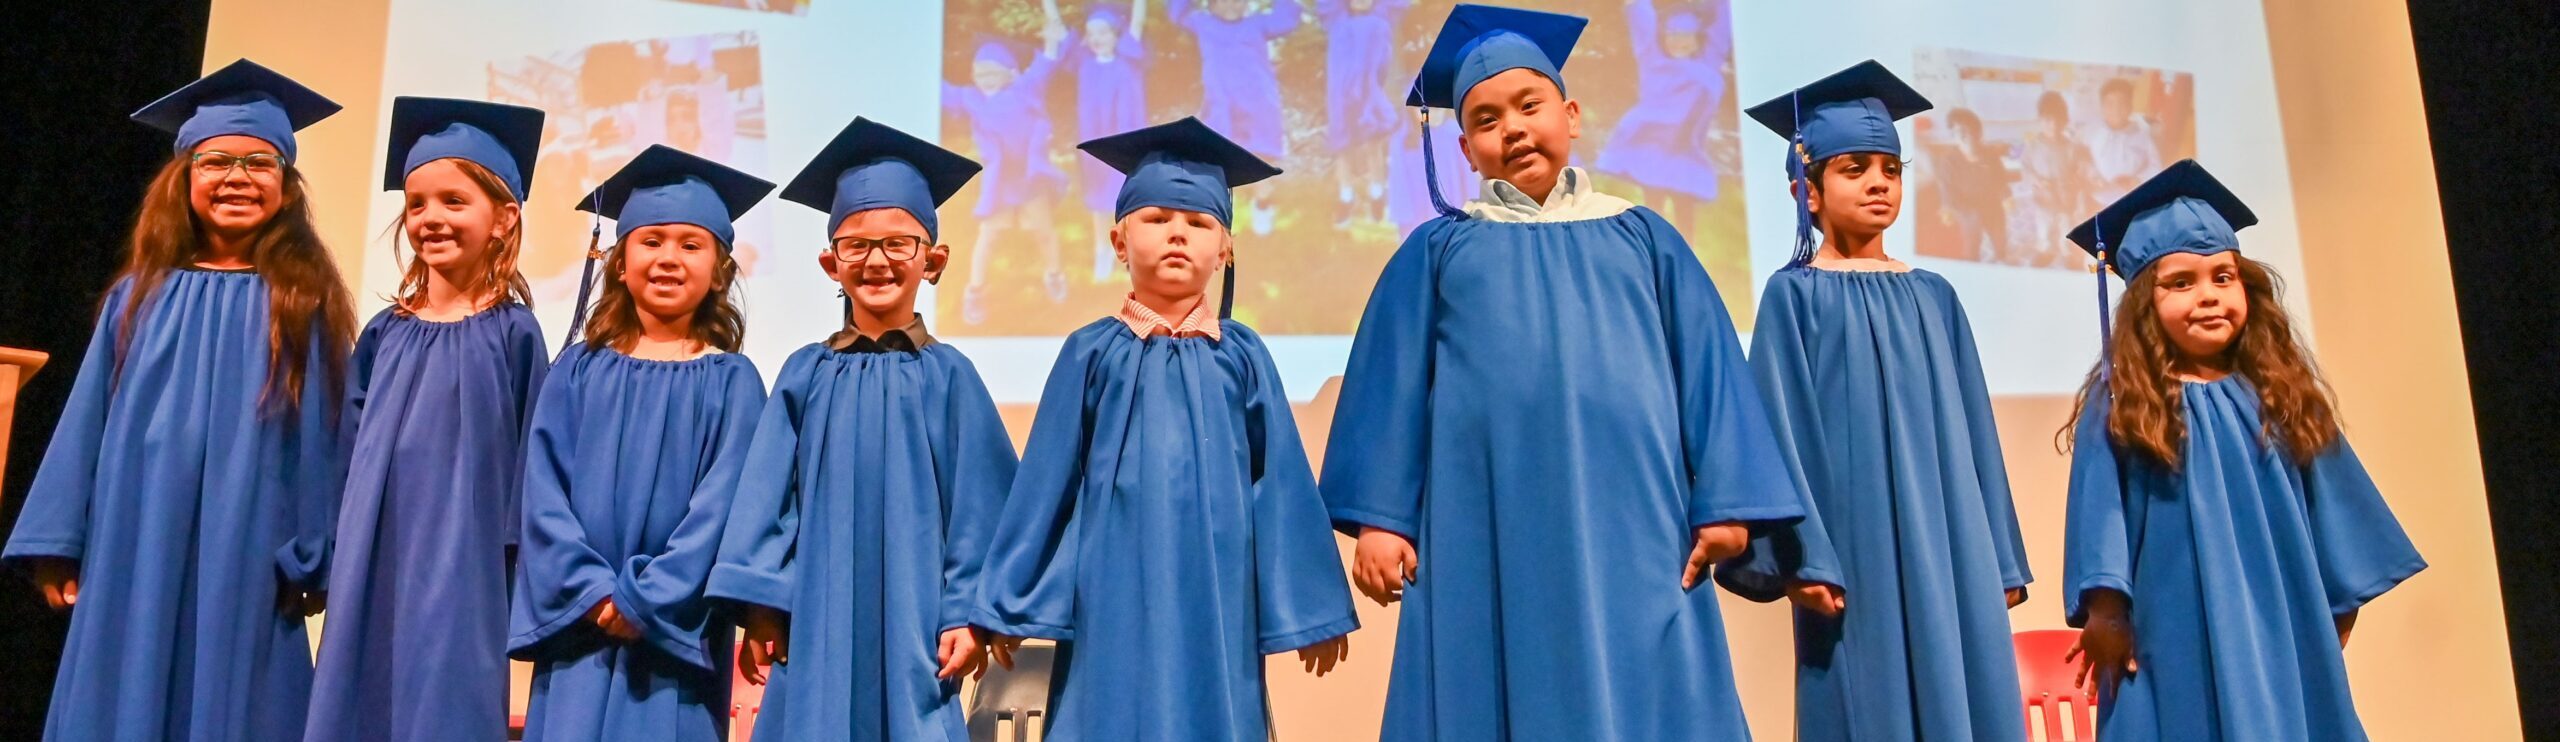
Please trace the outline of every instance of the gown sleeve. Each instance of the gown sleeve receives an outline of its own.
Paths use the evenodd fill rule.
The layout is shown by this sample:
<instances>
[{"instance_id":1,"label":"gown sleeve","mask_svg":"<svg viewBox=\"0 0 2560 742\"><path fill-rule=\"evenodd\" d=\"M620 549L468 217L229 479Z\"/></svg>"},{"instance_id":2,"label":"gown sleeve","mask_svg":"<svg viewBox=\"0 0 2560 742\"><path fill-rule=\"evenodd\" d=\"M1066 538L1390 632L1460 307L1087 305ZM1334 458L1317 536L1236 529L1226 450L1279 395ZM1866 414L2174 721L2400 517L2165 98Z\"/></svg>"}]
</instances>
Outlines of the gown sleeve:
<instances>
[{"instance_id":1,"label":"gown sleeve","mask_svg":"<svg viewBox=\"0 0 2560 742\"><path fill-rule=\"evenodd\" d=\"M585 356L582 345L574 345L558 362L561 371L549 375L527 432L522 481L521 543L518 552L510 622L509 657L521 660L544 658L564 631L581 623L589 609L613 593L614 567L587 542L586 532L569 499L580 454L578 430L581 418L577 366Z\"/></svg>"},{"instance_id":2,"label":"gown sleeve","mask_svg":"<svg viewBox=\"0 0 2560 742\"><path fill-rule=\"evenodd\" d=\"M122 279L108 293L53 436L25 498L20 515L3 553L11 561L48 556L80 561L85 555L91 499L95 494L107 417L116 384L117 344L132 283Z\"/></svg>"},{"instance_id":3,"label":"gown sleeve","mask_svg":"<svg viewBox=\"0 0 2560 742\"><path fill-rule=\"evenodd\" d=\"M1744 522L1760 528L1797 521L1805 515L1803 488L1781 454L1721 296L1685 239L1657 214L1639 207L1654 262L1657 295L1677 391L1684 454L1691 483L1687 524L1694 528L1722 522Z\"/></svg>"},{"instance_id":4,"label":"gown sleeve","mask_svg":"<svg viewBox=\"0 0 2560 742\"><path fill-rule=\"evenodd\" d=\"M1666 57L1660 47L1657 10L1653 6L1652 0L1636 0L1626 4L1626 15L1630 36L1630 51L1641 69L1660 63ZM1704 57L1704 59L1719 59L1722 57Z\"/></svg>"},{"instance_id":5,"label":"gown sleeve","mask_svg":"<svg viewBox=\"0 0 2560 742\"><path fill-rule=\"evenodd\" d=\"M1082 550L1080 521L1074 517L1077 497L1082 489L1091 411L1088 401L1088 382L1105 327L1097 326L1069 337L1046 383L1028 444L988 548L971 623L1006 636L1072 641L1078 559Z\"/></svg>"},{"instance_id":6,"label":"gown sleeve","mask_svg":"<svg viewBox=\"0 0 2560 742\"><path fill-rule=\"evenodd\" d=\"M694 488L685 513L659 553L628 556L615 573L613 595L618 609L640 629L643 641L677 659L709 673L717 670L708 635L714 621L705 590L731 508L733 489L754 436L764 396L760 376L742 355L730 359L725 397L711 465Z\"/></svg>"},{"instance_id":7,"label":"gown sleeve","mask_svg":"<svg viewBox=\"0 0 2560 742\"><path fill-rule=\"evenodd\" d=\"M333 551L336 519L353 442L352 412L344 408L345 390L354 385L352 362L341 366L341 378L328 378L329 355L342 349L330 347L321 333L314 331L304 357L307 370L296 407L290 449L293 458L282 467L285 491L291 493L293 537L275 552L280 574L292 585L306 592L326 589L328 562Z\"/></svg>"},{"instance_id":8,"label":"gown sleeve","mask_svg":"<svg viewBox=\"0 0 2560 742\"><path fill-rule=\"evenodd\" d=\"M1224 324L1222 349L1242 355L1240 367L1249 369L1246 432L1252 456L1253 545L1255 565L1259 652L1269 654L1294 650L1349 633L1359 625L1350 600L1340 556L1279 373L1260 337L1242 324L1229 321Z\"/></svg>"},{"instance_id":9,"label":"gown sleeve","mask_svg":"<svg viewBox=\"0 0 2560 742\"><path fill-rule=\"evenodd\" d=\"M2305 472L2306 497L2314 544L2332 615L2352 612L2428 566L2414 547L2343 435L2310 463Z\"/></svg>"},{"instance_id":10,"label":"gown sleeve","mask_svg":"<svg viewBox=\"0 0 2560 742\"><path fill-rule=\"evenodd\" d=\"M709 597L791 612L797 571L796 551L803 506L798 489L801 414L819 353L829 352L814 344L795 354L785 365L761 409L734 484L728 519L706 590Z\"/></svg>"},{"instance_id":11,"label":"gown sleeve","mask_svg":"<svg viewBox=\"0 0 2560 742\"><path fill-rule=\"evenodd\" d=\"M538 400L551 364L542 339L541 330L529 307L519 310L521 321L512 325L508 338L507 361L515 387L509 390L519 400L516 423L520 441L529 429ZM522 502L521 477L517 477L517 485L504 493L504 512L521 514ZM502 543L509 547L519 546L522 518L506 518Z\"/></svg>"},{"instance_id":12,"label":"gown sleeve","mask_svg":"<svg viewBox=\"0 0 2560 742\"><path fill-rule=\"evenodd\" d=\"M1418 543L1428 461L1434 360L1433 314L1437 301L1435 267L1448 220L1439 218L1415 230L1385 265L1358 325L1332 423L1319 489L1333 527L1355 537L1364 526L1388 530Z\"/></svg>"},{"instance_id":13,"label":"gown sleeve","mask_svg":"<svg viewBox=\"0 0 2560 742\"><path fill-rule=\"evenodd\" d=\"M2065 578L2063 599L2068 626L2082 628L2087 618L2085 597L2088 590L2109 589L2131 597L2131 541L2125 503L2125 471L2105 426L2111 403L2104 389L2092 390L2075 425L2065 528Z\"/></svg>"},{"instance_id":14,"label":"gown sleeve","mask_svg":"<svg viewBox=\"0 0 2560 742\"><path fill-rule=\"evenodd\" d=\"M1969 440L1988 528L1999 563L2003 589L2023 589L2033 580L2015 511L2013 493L2007 473L1991 401L1969 319L1960 302L1956 301L1951 287L1944 287L1952 325L1948 330L1955 344L1956 373L1967 421Z\"/></svg>"},{"instance_id":15,"label":"gown sleeve","mask_svg":"<svg viewBox=\"0 0 2560 742\"><path fill-rule=\"evenodd\" d=\"M1782 599L1789 584L1800 581L1847 587L1823 518L1810 496L1810 487L1823 482L1820 472L1829 471L1825 453L1830 452L1814 409L1819 399L1807 339L1814 330L1806 308L1798 305L1806 298L1788 274L1773 275L1758 310L1749 363L1767 400L1766 412L1780 441L1779 450L1791 472L1803 482L1801 504L1806 515L1796 523L1757 529L1743 554L1717 567L1717 583L1737 595L1760 603Z\"/></svg>"},{"instance_id":16,"label":"gown sleeve","mask_svg":"<svg viewBox=\"0 0 2560 742\"><path fill-rule=\"evenodd\" d=\"M936 459L937 481L942 483L943 525L943 583L937 632L971 625L971 608L977 598L988 547L988 535L1001 515L1018 466L1016 453L991 396L973 365L957 352L949 352L943 423Z\"/></svg>"}]
</instances>

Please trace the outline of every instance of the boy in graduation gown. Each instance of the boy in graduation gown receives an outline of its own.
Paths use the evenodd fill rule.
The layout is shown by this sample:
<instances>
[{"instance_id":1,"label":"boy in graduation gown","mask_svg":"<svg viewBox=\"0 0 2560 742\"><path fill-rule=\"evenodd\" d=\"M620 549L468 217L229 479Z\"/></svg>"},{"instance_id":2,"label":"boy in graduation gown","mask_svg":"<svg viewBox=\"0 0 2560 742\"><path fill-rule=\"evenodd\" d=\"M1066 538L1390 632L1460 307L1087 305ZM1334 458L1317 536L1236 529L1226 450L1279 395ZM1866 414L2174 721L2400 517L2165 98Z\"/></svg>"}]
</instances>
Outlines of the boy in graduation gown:
<instances>
[{"instance_id":1,"label":"boy in graduation gown","mask_svg":"<svg viewBox=\"0 0 2560 742\"><path fill-rule=\"evenodd\" d=\"M2023 598L2028 574L1981 365L1964 309L1946 279L1885 255L1882 236L1899 214L1903 192L1901 148L1893 121L1929 108L1928 101L1871 60L1749 109L1750 114L1789 140L1789 167L1802 227L1791 263L1771 276L1761 303L1750 355L1786 453L1799 464L1811 497L1804 521L1760 533L1744 557L1717 570L1718 583L1756 601L1796 600L1796 724L1798 740L2021 740L2024 734L2006 609Z\"/></svg>"},{"instance_id":2,"label":"boy in graduation gown","mask_svg":"<svg viewBox=\"0 0 2560 742\"><path fill-rule=\"evenodd\" d=\"M131 118L176 134L174 153L142 204L127 266L107 295L61 416L0 559L28 572L54 609L71 612L44 730L45 740L197 740L217 742L290 739L300 731L313 679L304 616L318 610L330 560L332 524L346 460L340 403L352 313L345 287L312 230L296 161L296 131L338 112L338 104L264 67L241 59L140 109ZM222 201L265 200L264 208Z\"/></svg>"},{"instance_id":3,"label":"boy in graduation gown","mask_svg":"<svg viewBox=\"0 0 2560 742\"><path fill-rule=\"evenodd\" d=\"M938 242L937 208L980 171L979 164L881 124L858 118L836 136L782 191L782 198L828 212L829 244L816 261L848 298L845 328L794 353L780 370L749 449L707 593L740 609L747 643L739 655L749 681L769 683L755 737L780 740L965 740L967 735L958 693L962 677L981 666L981 644L967 622L987 530L1015 473L1015 453L986 387L965 355L932 337L914 308L921 283L939 280L950 251Z\"/></svg>"},{"instance_id":4,"label":"boy in graduation gown","mask_svg":"<svg viewBox=\"0 0 2560 742\"><path fill-rule=\"evenodd\" d=\"M2257 221L2239 198L2190 159L2141 184L2068 235L2128 283L2100 359L2075 410L2064 566L2066 621L2085 630L2072 655L2086 657L2082 672L2098 692L2100 740L2363 741L2342 654L2360 608L2426 567L2337 425L2336 409L2289 320L2270 269L2243 256L2235 232Z\"/></svg>"},{"instance_id":5,"label":"boy in graduation gown","mask_svg":"<svg viewBox=\"0 0 2560 742\"><path fill-rule=\"evenodd\" d=\"M571 343L548 375L528 432L522 538L513 590L508 653L535 664L525 740L720 740L727 730L732 623L714 614L703 590L727 520L732 490L764 400L761 375L742 353L729 252L736 219L770 192L774 184L663 145L652 145L582 200L581 208L618 221L616 246L608 257L605 296L583 342Z\"/></svg>"},{"instance_id":6,"label":"boy in graduation gown","mask_svg":"<svg viewBox=\"0 0 2560 742\"><path fill-rule=\"evenodd\" d=\"M1356 623L1332 538L1278 372L1260 336L1207 303L1210 275L1226 267L1233 296L1230 188L1263 180L1280 172L1193 118L1085 142L1081 149L1128 175L1118 197L1114 248L1131 268L1133 291L1116 315L1099 319L1069 336L1044 389L1024 463L989 551L975 622L995 633L1000 663L1022 636L1060 641L1047 738L1060 741L1149 740L1260 742L1269 738L1262 655L1294 650L1320 675L1340 659Z\"/></svg>"},{"instance_id":7,"label":"boy in graduation gown","mask_svg":"<svg viewBox=\"0 0 2560 742\"><path fill-rule=\"evenodd\" d=\"M1418 228L1388 262L1358 328L1326 457L1323 496L1337 527L1360 538L1353 579L1373 600L1403 602L1384 726L1384 739L1641 740L1737 739L1747 735L1713 590L1699 590L1708 565L1741 551L1751 527L1790 522L1804 513L1798 486L1784 465L1720 296L1686 241L1654 212L1591 189L1589 174L1566 163L1580 114L1558 71L1585 22L1579 17L1461 4L1444 25L1407 103L1455 109L1467 160L1485 180L1482 196Z\"/></svg>"}]
</instances>

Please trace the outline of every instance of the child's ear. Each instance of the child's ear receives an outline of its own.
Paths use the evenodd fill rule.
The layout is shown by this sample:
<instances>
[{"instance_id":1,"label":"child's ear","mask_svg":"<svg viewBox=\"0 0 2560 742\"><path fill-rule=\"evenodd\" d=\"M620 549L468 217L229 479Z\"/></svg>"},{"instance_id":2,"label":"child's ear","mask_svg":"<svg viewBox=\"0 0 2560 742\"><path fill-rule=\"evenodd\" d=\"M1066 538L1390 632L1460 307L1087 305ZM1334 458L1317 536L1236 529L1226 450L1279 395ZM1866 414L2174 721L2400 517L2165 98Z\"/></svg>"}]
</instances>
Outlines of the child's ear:
<instances>
[{"instance_id":1,"label":"child's ear","mask_svg":"<svg viewBox=\"0 0 2560 742\"><path fill-rule=\"evenodd\" d=\"M944 244L936 244L925 252L925 270L923 275L926 282L938 285L939 279L944 273L949 258L950 248Z\"/></svg>"},{"instance_id":2,"label":"child's ear","mask_svg":"<svg viewBox=\"0 0 2560 742\"><path fill-rule=\"evenodd\" d=\"M1564 111L1568 124L1568 138L1579 139L1582 135L1582 120L1578 100L1569 98L1564 101Z\"/></svg>"},{"instance_id":3,"label":"child's ear","mask_svg":"<svg viewBox=\"0 0 2560 742\"><path fill-rule=\"evenodd\" d=\"M840 282L839 267L837 259L831 250L818 253L818 263L824 273L832 280Z\"/></svg>"},{"instance_id":4,"label":"child's ear","mask_svg":"<svg viewBox=\"0 0 2560 742\"><path fill-rule=\"evenodd\" d=\"M1116 260L1125 266L1129 263L1128 251L1123 230L1119 223L1115 223L1109 233L1109 239L1112 245Z\"/></svg>"},{"instance_id":5,"label":"child's ear","mask_svg":"<svg viewBox=\"0 0 2560 742\"><path fill-rule=\"evenodd\" d=\"M521 207L519 202L507 202L500 207L493 234L493 238L501 238L506 235L515 233L520 219Z\"/></svg>"}]
</instances>

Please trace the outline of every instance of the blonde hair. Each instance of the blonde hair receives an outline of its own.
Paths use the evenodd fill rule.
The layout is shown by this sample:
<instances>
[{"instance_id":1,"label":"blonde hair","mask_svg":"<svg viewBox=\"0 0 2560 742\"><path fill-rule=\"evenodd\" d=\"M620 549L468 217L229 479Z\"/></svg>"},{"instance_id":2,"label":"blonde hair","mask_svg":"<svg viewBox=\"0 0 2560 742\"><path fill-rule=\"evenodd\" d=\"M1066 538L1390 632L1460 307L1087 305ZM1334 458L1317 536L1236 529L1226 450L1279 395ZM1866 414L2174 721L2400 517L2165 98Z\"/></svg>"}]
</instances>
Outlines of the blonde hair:
<instances>
[{"instance_id":1,"label":"blonde hair","mask_svg":"<svg viewBox=\"0 0 2560 742\"><path fill-rule=\"evenodd\" d=\"M524 230L520 216L516 229L494 236L483 261L484 273L480 288L497 291L500 302L511 300L529 307L533 304L529 284L518 269ZM403 312L411 312L425 297L430 269L413 250L407 254L401 280L390 299ZM499 205L520 203L505 182L487 168L467 160L453 159L454 164L494 203ZM394 261L402 261L403 240L393 239ZM405 224L405 209L402 215L389 228L397 234Z\"/></svg>"}]
</instances>

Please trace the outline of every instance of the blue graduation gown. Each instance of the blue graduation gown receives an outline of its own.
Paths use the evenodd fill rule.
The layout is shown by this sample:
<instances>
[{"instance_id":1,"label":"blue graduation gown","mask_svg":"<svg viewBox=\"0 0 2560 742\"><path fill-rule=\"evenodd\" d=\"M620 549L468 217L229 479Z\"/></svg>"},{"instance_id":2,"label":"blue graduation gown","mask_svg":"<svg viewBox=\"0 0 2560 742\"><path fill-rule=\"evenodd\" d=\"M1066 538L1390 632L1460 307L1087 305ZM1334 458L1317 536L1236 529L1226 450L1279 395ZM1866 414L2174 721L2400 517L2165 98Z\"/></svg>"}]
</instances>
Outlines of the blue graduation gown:
<instances>
[{"instance_id":1,"label":"blue graduation gown","mask_svg":"<svg viewBox=\"0 0 2560 742\"><path fill-rule=\"evenodd\" d=\"M350 372L348 414L359 416L337 532L337 553L305 740L502 740L506 734L508 582L507 547L515 545L524 429L548 366L537 322L528 307L508 302L454 322L431 322L385 308L360 334Z\"/></svg>"},{"instance_id":2,"label":"blue graduation gown","mask_svg":"<svg viewBox=\"0 0 2560 742\"><path fill-rule=\"evenodd\" d=\"M1070 335L1047 382L1024 460L989 550L975 623L1002 634L1058 640L1063 646L1053 680L1049 740L1112 740L1267 740L1263 655L1294 650L1348 633L1357 627L1339 558L1279 376L1261 339L1241 323L1222 320L1222 338L1139 338L1118 318L1103 318Z\"/></svg>"},{"instance_id":3,"label":"blue graduation gown","mask_svg":"<svg viewBox=\"0 0 2560 742\"><path fill-rule=\"evenodd\" d=\"M324 580L338 486L345 462L335 396L341 386L324 371L327 352L314 334L303 390L291 406L260 403L269 372L269 287L256 272L171 271L137 315L119 375L116 350L132 285L122 281L109 293L62 415L3 553L15 566L37 556L77 560L81 583L47 718L45 739L252 741L298 735L312 681L305 622L276 607L280 581L315 590Z\"/></svg>"},{"instance_id":4,"label":"blue graduation gown","mask_svg":"<svg viewBox=\"0 0 2560 742\"><path fill-rule=\"evenodd\" d=\"M714 614L703 592L729 513L730 496L765 397L760 376L746 356L725 352L680 362L643 360L579 343L563 353L547 377L527 437L523 524L507 646L510 656L535 663L524 740L722 740L726 738L734 627ZM637 644L616 642L584 618L589 610L607 598L642 632Z\"/></svg>"},{"instance_id":5,"label":"blue graduation gown","mask_svg":"<svg viewBox=\"0 0 2560 742\"><path fill-rule=\"evenodd\" d=\"M2356 609L2426 567L2343 436L2304 467L2264 441L2256 391L2243 377L2235 375L2213 382L2182 385L2186 438L2183 466L2174 471L2109 442L2105 426L2109 402L2103 396L2088 400L2076 432L2065 546L2066 612L2070 626L2084 625L2086 590L2106 589L2128 594L2139 669L2101 707L2097 725L2102 740L2361 740L2367 738L2354 710L2333 617Z\"/></svg>"},{"instance_id":6,"label":"blue graduation gown","mask_svg":"<svg viewBox=\"0 0 2560 742\"><path fill-rule=\"evenodd\" d=\"M1952 287L1934 272L1839 272L1799 266L1774 273L1763 296L1749 358L1786 451L1801 467L1810 499L1806 520L1759 534L1745 556L1718 569L1719 583L1753 601L1781 600L1791 579L1845 587L1848 613L1840 620L1796 611L1798 740L2023 740L2024 734L2004 591L2030 582L1990 403L1969 323Z\"/></svg>"},{"instance_id":7,"label":"blue graduation gown","mask_svg":"<svg viewBox=\"0 0 2560 742\"><path fill-rule=\"evenodd\" d=\"M1801 495L1778 450L1721 298L1689 246L1660 216L1640 207L1603 219L1529 224L1441 218L1418 229L1388 262L1358 328L1326 457L1322 491L1333 521L1347 533L1368 525L1408 536L1418 548L1419 578L1404 594L1383 733L1385 739L1743 740L1748 734L1733 682L1721 619L1712 589L1683 591L1679 579L1697 527L1721 522L1784 522L1803 515Z\"/></svg>"},{"instance_id":8,"label":"blue graduation gown","mask_svg":"<svg viewBox=\"0 0 2560 742\"><path fill-rule=\"evenodd\" d=\"M801 348L784 365L757 424L708 591L715 598L764 606L791 614L788 663L773 665L754 733L759 740L967 740L958 680L937 680L939 635L967 625L986 533L1014 476L1016 455L993 402L972 363L949 344L929 344L917 352L838 352L822 342Z\"/></svg>"}]
</instances>

